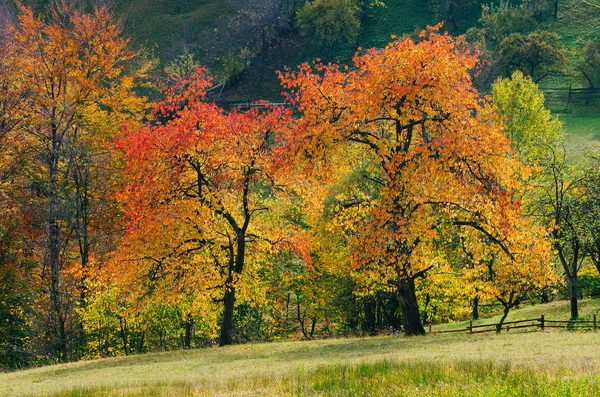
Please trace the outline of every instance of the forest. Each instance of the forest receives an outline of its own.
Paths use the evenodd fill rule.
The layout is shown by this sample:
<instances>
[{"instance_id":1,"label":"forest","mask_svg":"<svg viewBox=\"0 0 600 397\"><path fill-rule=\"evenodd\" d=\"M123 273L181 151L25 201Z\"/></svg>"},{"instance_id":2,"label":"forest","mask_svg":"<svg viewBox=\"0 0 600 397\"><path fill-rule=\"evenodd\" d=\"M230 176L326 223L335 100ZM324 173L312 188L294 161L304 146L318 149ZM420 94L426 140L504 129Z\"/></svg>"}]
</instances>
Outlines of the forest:
<instances>
[{"instance_id":1,"label":"forest","mask_svg":"<svg viewBox=\"0 0 600 397\"><path fill-rule=\"evenodd\" d=\"M0 372L84 359L246 343L385 334L425 335L425 325L479 318L482 314L501 313L499 330L510 312L524 304L568 300L571 319L579 318L579 300L600 294L600 131L600 9L574 0L530 0L489 3L473 0L342 0L80 1L0 1ZM584 12L592 29L577 27Z\"/></svg>"}]
</instances>

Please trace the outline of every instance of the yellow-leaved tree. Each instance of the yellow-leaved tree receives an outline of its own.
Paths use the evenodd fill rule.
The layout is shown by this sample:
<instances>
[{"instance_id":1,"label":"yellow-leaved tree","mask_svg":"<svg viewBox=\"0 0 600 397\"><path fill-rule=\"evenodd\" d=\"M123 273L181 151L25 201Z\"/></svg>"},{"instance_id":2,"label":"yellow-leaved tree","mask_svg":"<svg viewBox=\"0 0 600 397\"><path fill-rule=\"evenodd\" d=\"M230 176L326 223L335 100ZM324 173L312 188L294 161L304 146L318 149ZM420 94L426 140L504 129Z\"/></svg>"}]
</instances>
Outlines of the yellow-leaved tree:
<instances>
[{"instance_id":1,"label":"yellow-leaved tree","mask_svg":"<svg viewBox=\"0 0 600 397\"><path fill-rule=\"evenodd\" d=\"M475 67L476 57L468 52L463 40L436 33L434 28L421 34L418 42L408 39L396 40L383 49L372 49L356 56L352 68L329 64L301 65L298 71L282 74L283 85L290 90L290 99L302 114L296 133L289 143L290 151L309 160L312 167L326 162L329 157L355 146L374 158L380 192L367 217L358 220L357 230L353 238L352 271L363 283L395 286L399 298L406 335L424 334L416 293L415 282L437 268L442 261L438 243L444 226L457 231L467 229L472 232L464 235L473 242L475 258L483 258L493 249L498 269L495 273L504 280L497 293L506 299L514 299L513 290L527 284L527 288L545 283L552 273L549 261L550 249L544 241L545 231L523 217L517 192L521 187L520 174L526 171L514 157L508 141L503 135L500 125L493 120L491 108L472 86L470 71Z\"/></svg>"}]
</instances>

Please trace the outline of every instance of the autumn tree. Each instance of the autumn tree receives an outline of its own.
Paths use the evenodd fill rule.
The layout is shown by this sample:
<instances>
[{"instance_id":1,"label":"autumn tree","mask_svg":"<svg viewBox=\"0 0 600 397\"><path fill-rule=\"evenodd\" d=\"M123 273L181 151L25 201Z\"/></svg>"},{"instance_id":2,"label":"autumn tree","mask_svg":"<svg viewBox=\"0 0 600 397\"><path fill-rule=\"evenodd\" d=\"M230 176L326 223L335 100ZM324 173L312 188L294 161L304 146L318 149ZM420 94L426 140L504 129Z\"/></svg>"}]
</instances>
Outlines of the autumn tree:
<instances>
[{"instance_id":1,"label":"autumn tree","mask_svg":"<svg viewBox=\"0 0 600 397\"><path fill-rule=\"evenodd\" d=\"M128 172L133 180L124 193L127 210L127 233L120 257L124 278L144 283L169 295L192 290L197 294L195 301L201 311L210 312L217 301L223 305L219 341L220 345L232 344L233 312L240 298L258 296L258 290L249 292L259 263L263 263L262 254L284 239L273 235L275 229L267 222L271 202L279 187L277 160L282 147L280 141L289 131L288 110L275 108L262 112L254 110L244 113L236 110L226 112L215 105L204 101L206 89L211 83L204 70L200 69L188 79L181 79L166 90L166 99L155 109L155 116L163 122L126 132L120 144L126 155Z\"/></svg>"},{"instance_id":2,"label":"autumn tree","mask_svg":"<svg viewBox=\"0 0 600 397\"><path fill-rule=\"evenodd\" d=\"M14 44L11 56L20 62L10 75L19 85L24 118L18 126L22 146L27 148L28 157L24 161L25 171L18 185L32 199L22 202L24 212L33 214L43 232L40 243L44 253L40 269L47 286L48 307L46 324L50 342L50 351L62 360L67 358L74 334L78 333L76 315L73 310L76 301L82 302L85 294L85 276L94 239L90 234L93 224L101 229L109 223L110 216L103 220L108 201L100 202L102 184L109 185L114 178L105 146L122 121L143 108L143 102L132 93L134 76L124 73L124 66L134 55L128 48L128 41L120 37L121 28L113 22L106 8L96 8L92 14L81 13L66 3L57 3L47 21L37 16L28 8L20 7L17 21L11 26L10 34Z\"/></svg>"},{"instance_id":3,"label":"autumn tree","mask_svg":"<svg viewBox=\"0 0 600 397\"><path fill-rule=\"evenodd\" d=\"M545 259L544 248L536 244L537 233L526 234L527 222L520 221L520 203L513 197L519 184L515 177L520 171L520 164L510 156L510 148L499 127L489 119L490 111L472 87L469 71L476 63L475 57L461 50L463 42L434 32L424 32L420 43L408 39L395 41L382 50L370 50L355 57L353 70L342 69L337 65L302 65L297 72L282 74L282 79L302 115L297 133L290 144L299 155L308 156L313 168L338 153L356 145L373 158L381 193L365 221L360 223L353 241L353 269L365 283L394 286L399 297L406 335L424 334L414 284L439 264L437 244L439 226L445 222L454 228L471 228L486 236L491 244L497 245L503 263L520 264L530 261L529 270Z\"/></svg>"}]
</instances>

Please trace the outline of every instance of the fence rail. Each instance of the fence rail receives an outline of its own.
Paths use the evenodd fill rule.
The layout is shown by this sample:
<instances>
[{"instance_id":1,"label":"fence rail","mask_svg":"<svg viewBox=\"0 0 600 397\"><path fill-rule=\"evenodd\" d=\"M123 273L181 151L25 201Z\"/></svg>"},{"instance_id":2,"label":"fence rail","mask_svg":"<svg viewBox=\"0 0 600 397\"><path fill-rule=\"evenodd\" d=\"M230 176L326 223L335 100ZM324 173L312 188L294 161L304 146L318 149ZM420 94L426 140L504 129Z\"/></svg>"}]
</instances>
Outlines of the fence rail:
<instances>
[{"instance_id":1,"label":"fence rail","mask_svg":"<svg viewBox=\"0 0 600 397\"><path fill-rule=\"evenodd\" d=\"M564 112L568 113L575 109L589 113L598 113L598 106L600 103L600 89L596 88L576 88L569 87L565 88L548 88L543 90L547 106L554 111L559 112Z\"/></svg>"},{"instance_id":2,"label":"fence rail","mask_svg":"<svg viewBox=\"0 0 600 397\"><path fill-rule=\"evenodd\" d=\"M262 100L258 101L250 101L250 100L243 102L239 101L235 101L215 100L214 102L221 107L229 110L234 109L245 111L252 109L265 109L275 107L292 107L292 104L287 102L274 102Z\"/></svg>"},{"instance_id":3,"label":"fence rail","mask_svg":"<svg viewBox=\"0 0 600 397\"><path fill-rule=\"evenodd\" d=\"M436 331L432 330L432 325L429 325L429 333L433 334L442 333L455 333L462 332L472 334L490 332L510 331L512 329L535 328L540 328L542 331L546 328L567 328L571 329L579 327L591 328L596 332L598 328L597 317L594 313L592 320L554 320L546 319L544 314L537 318L535 318L498 323L478 324L474 325L472 319L467 327L450 330L444 330Z\"/></svg>"}]
</instances>

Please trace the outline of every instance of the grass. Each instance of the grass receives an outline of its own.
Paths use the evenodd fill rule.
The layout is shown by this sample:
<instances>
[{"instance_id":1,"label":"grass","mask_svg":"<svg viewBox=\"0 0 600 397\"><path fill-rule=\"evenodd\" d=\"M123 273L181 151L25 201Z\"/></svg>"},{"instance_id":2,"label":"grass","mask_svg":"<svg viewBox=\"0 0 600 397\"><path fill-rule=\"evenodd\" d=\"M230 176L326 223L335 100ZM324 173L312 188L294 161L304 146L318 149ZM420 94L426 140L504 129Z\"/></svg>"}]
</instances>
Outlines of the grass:
<instances>
[{"instance_id":1,"label":"grass","mask_svg":"<svg viewBox=\"0 0 600 397\"><path fill-rule=\"evenodd\" d=\"M555 320L568 320L570 317L570 307L568 302L564 301L555 301L550 303L527 306L520 309L514 309L510 311L506 321L513 321L538 318L544 313L546 319ZM600 300L596 299L584 299L579 301L579 320L591 320L595 313L600 322ZM464 328L469 325L469 320L460 322L438 325L433 327L433 332L443 330ZM500 321L502 314L497 314L492 316L473 321L473 325L495 323Z\"/></svg>"},{"instance_id":2,"label":"grass","mask_svg":"<svg viewBox=\"0 0 600 397\"><path fill-rule=\"evenodd\" d=\"M600 114L586 115L570 115L564 114L559 116L560 119L563 124L563 128L565 135L565 146L568 154L574 156L581 156L587 151L597 148L600 141Z\"/></svg>"},{"instance_id":3,"label":"grass","mask_svg":"<svg viewBox=\"0 0 600 397\"><path fill-rule=\"evenodd\" d=\"M554 31L560 35L565 46L570 49L576 48L579 36L585 40L600 38L600 25L598 22L600 19L600 0L560 0L559 5L558 21L549 20L542 24L542 28Z\"/></svg>"},{"instance_id":4,"label":"grass","mask_svg":"<svg viewBox=\"0 0 600 397\"><path fill-rule=\"evenodd\" d=\"M121 1L125 24L125 32L130 35L135 43L151 50L165 62L182 53L184 46L188 47L199 55L202 63L211 66L215 63L214 55L222 55L223 43L216 36L218 29L222 29L220 23L231 11L226 0L205 0L201 1L183 0L172 2L161 0L137 0L131 2Z\"/></svg>"},{"instance_id":5,"label":"grass","mask_svg":"<svg viewBox=\"0 0 600 397\"><path fill-rule=\"evenodd\" d=\"M514 369L509 365L500 365L489 363L460 361L446 365L437 364L382 361L383 362L351 365L338 365L309 370L301 369L289 375L277 378L259 377L248 383L229 383L224 391L217 391L215 395L250 395L273 396L289 395L302 396L506 396L596 396L600 393L600 377L596 376L574 378L567 374L550 376L531 369ZM152 387L144 386L117 391L105 388L85 389L76 389L65 394L56 394L55 397L82 396L200 396L211 395L212 391L202 384L181 382L175 384Z\"/></svg>"},{"instance_id":6,"label":"grass","mask_svg":"<svg viewBox=\"0 0 600 397\"><path fill-rule=\"evenodd\" d=\"M472 396L531 395L580 396L600 394L600 357L592 347L600 344L600 333L585 332L548 331L542 332L473 335L463 334L443 334L414 338L390 336L244 345L113 358L51 366L0 375L0 396L48 396L52 397L81 396L273 396L277 395L322 396L378 395L384 396L423 395ZM513 312L510 319L537 317L543 312L547 318L568 319L568 302L555 302L548 305L532 306ZM584 317L600 311L600 301L582 301L581 310Z\"/></svg>"}]
</instances>

